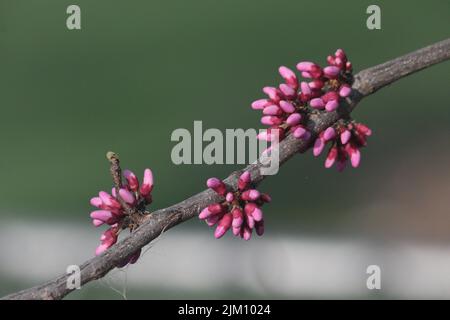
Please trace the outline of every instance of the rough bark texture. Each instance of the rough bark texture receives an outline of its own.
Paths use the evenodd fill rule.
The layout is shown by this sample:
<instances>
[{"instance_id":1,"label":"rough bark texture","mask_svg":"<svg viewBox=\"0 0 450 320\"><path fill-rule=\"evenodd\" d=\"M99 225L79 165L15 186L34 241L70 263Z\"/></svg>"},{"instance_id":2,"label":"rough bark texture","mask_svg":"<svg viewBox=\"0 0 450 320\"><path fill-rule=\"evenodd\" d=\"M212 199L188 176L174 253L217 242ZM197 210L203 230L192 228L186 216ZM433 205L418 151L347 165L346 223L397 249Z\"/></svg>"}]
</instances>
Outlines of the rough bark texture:
<instances>
[{"instance_id":1,"label":"rough bark texture","mask_svg":"<svg viewBox=\"0 0 450 320\"><path fill-rule=\"evenodd\" d=\"M394 82L401 78L438 63L450 59L450 38L379 65L364 70L355 75L352 95L346 100L346 104L333 113L321 113L312 115L307 125L312 135L311 142L315 136L341 118L346 116L354 109L361 99ZM220 200L218 196L210 190L205 190L179 203L167 208L158 210L149 215L143 224L129 236L116 244L102 255L86 261L80 266L81 272L81 281L82 285L96 279L103 277L120 262L127 258L167 230L181 223L198 215L201 209L210 204ZM66 287L68 275L64 274L39 286L37 286L6 296L2 299L61 299L73 290ZM280 164L285 162L298 152L304 152L310 147L310 143L289 136L280 143ZM232 189L236 187L238 177L242 171L247 170L251 172L252 179L257 183L261 182L266 176L261 175L260 170L261 163L255 163L248 166L241 171L231 173L225 181Z\"/></svg>"}]
</instances>

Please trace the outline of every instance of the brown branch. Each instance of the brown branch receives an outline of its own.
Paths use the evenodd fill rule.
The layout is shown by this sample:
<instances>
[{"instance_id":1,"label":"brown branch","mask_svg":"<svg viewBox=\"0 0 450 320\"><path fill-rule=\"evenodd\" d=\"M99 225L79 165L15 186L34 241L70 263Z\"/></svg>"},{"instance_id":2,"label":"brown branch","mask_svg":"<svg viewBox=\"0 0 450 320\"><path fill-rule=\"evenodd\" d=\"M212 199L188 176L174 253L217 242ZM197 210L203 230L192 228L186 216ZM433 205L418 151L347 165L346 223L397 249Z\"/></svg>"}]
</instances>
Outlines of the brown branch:
<instances>
[{"instance_id":1,"label":"brown branch","mask_svg":"<svg viewBox=\"0 0 450 320\"><path fill-rule=\"evenodd\" d=\"M346 104L334 112L315 114L311 116L307 125L313 137L343 117L347 116L354 109L361 99L369 95L401 78L438 63L450 59L450 38L379 65L364 70L355 75L352 95L346 99ZM151 242L165 231L176 225L194 217L206 206L221 199L215 193L209 190L205 190L173 206L153 212L140 227L135 230L131 235L116 244L100 256L91 259L85 262L80 266L81 272L81 285L103 277L119 263L129 257L139 249ZM73 290L67 288L66 283L68 275L65 274L41 285L8 295L2 299L61 299ZM310 143L289 136L280 143L280 164L284 163L298 152L304 152L310 147ZM251 172L252 180L259 183L266 177L260 174L261 163L250 165L244 169ZM235 188L240 171L232 173L225 181L230 187Z\"/></svg>"}]
</instances>

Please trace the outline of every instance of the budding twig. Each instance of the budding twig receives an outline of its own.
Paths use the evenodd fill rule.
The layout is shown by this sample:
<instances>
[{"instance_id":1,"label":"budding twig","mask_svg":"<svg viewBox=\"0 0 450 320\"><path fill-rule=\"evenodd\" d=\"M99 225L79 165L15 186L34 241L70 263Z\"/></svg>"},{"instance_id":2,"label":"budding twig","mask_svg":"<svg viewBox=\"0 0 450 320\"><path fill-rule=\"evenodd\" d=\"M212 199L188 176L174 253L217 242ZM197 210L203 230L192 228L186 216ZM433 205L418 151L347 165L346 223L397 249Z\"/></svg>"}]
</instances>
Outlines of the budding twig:
<instances>
[{"instance_id":1,"label":"budding twig","mask_svg":"<svg viewBox=\"0 0 450 320\"><path fill-rule=\"evenodd\" d=\"M433 65L450 59L450 38L442 41L374 67L362 71L355 75L355 80L352 86L352 94L346 98L346 107L331 112L319 114L312 114L305 125L313 138L321 132L349 114L363 98L369 95L401 78ZM153 212L151 216L146 216L144 223L126 238L119 242L99 256L87 261L80 266L81 272L81 284L86 283L102 277L122 261L157 237L164 231L197 215L204 208L210 204L221 200L220 196L209 190L205 190L173 206ZM8 295L3 299L61 299L73 290L67 287L66 283L68 276L64 274L41 285ZM279 143L280 165L299 152L305 152L311 145L312 139L302 141L290 135ZM260 174L261 164L256 163L248 166L243 170L251 172L252 182L256 185L266 177ZM237 189L238 178L243 171L233 173L223 182L233 190Z\"/></svg>"}]
</instances>

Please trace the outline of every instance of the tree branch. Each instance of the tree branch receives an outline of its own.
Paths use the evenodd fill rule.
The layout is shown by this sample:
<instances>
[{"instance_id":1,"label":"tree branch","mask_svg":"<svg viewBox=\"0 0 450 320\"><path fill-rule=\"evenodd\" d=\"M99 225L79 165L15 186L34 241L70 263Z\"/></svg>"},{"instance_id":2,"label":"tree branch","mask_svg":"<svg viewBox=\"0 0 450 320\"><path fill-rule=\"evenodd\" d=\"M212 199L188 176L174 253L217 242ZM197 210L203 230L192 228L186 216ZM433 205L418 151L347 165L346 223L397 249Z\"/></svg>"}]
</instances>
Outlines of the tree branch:
<instances>
[{"instance_id":1,"label":"tree branch","mask_svg":"<svg viewBox=\"0 0 450 320\"><path fill-rule=\"evenodd\" d=\"M322 131L350 113L363 98L392 83L406 76L438 63L450 59L450 38L379 65L366 69L356 74L351 96L346 99L346 103L335 111L330 113L312 114L307 124L307 126L313 137L307 142L294 138L290 135L280 142L279 148L280 164L285 162L298 152L303 152L309 149L312 140ZM81 285L103 277L119 263L172 227L196 216L203 208L212 203L219 201L220 197L210 190L205 190L173 206L155 211L147 217L144 223L126 238L116 244L103 254L85 262L80 266L81 272ZM6 296L2 299L61 299L74 289L68 289L66 283L68 275L64 274L41 285ZM252 181L259 183L266 177L260 174L261 163L254 163L243 169L251 172ZM231 174L224 182L235 190L238 177L242 171Z\"/></svg>"}]
</instances>

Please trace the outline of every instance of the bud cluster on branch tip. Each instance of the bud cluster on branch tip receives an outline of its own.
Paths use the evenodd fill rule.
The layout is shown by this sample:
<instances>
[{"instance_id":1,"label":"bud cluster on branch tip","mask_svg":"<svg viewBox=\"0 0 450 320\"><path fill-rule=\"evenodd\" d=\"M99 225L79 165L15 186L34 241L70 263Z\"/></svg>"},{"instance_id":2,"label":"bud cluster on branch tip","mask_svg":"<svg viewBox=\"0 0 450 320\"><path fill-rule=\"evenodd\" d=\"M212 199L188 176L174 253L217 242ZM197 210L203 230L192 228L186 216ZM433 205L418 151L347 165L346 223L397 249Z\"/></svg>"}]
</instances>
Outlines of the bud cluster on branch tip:
<instances>
[{"instance_id":1,"label":"bud cluster on branch tip","mask_svg":"<svg viewBox=\"0 0 450 320\"><path fill-rule=\"evenodd\" d=\"M263 91L269 98L254 101L251 106L256 110L262 110L263 115L261 119L262 124L269 126L267 130L259 134L258 138L267 141L273 141L275 136L275 129L280 141L290 133L296 138L308 140L310 135L305 126L309 114L315 110L325 110L329 112L336 110L341 100L351 94L351 84L353 80L351 63L342 49L338 49L335 54L327 57L328 66L323 68L313 62L305 61L298 63L297 67L305 81L300 81L295 73L290 69L284 66L279 67L279 72L285 82L276 87L264 87Z\"/></svg>"},{"instance_id":2,"label":"bud cluster on branch tip","mask_svg":"<svg viewBox=\"0 0 450 320\"><path fill-rule=\"evenodd\" d=\"M327 143L331 143L325 162L325 167L328 168L332 167L336 163L338 171L344 170L348 159L354 168L359 166L361 155L359 150L367 144L367 137L371 135L372 131L366 125L349 120L340 120L334 125L321 132L315 141L313 148L313 153L316 157L320 155L324 149Z\"/></svg>"},{"instance_id":3,"label":"bud cluster on branch tip","mask_svg":"<svg viewBox=\"0 0 450 320\"><path fill-rule=\"evenodd\" d=\"M222 237L230 228L235 236L239 236L245 240L250 240L253 228L260 237L264 232L264 225L263 214L261 207L263 204L272 201L269 195L261 193L252 187L250 172L245 171L238 179L238 187L236 191L229 190L223 181L217 178L211 178L207 180L207 186L223 197L223 201L209 205L200 212L199 219L204 220L210 226L216 226L214 235L217 239Z\"/></svg>"},{"instance_id":4,"label":"bud cluster on branch tip","mask_svg":"<svg viewBox=\"0 0 450 320\"><path fill-rule=\"evenodd\" d=\"M100 239L101 243L96 249L95 254L99 255L117 242L120 231L124 229L130 229L131 232L138 225L139 219L144 215L149 213L145 211L146 206L152 202L151 192L153 188L153 175L151 169L145 169L142 184L139 183L138 179L134 173L128 170L124 170L123 175L126 182L119 188L113 187L110 194L104 191L100 191L97 197L91 198L90 203L99 209L91 212L90 217L95 228L105 224L111 226L102 235ZM119 267L124 266L129 263L135 263L140 256L141 250L135 253Z\"/></svg>"}]
</instances>

